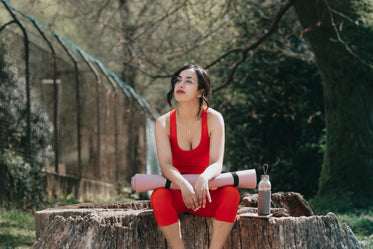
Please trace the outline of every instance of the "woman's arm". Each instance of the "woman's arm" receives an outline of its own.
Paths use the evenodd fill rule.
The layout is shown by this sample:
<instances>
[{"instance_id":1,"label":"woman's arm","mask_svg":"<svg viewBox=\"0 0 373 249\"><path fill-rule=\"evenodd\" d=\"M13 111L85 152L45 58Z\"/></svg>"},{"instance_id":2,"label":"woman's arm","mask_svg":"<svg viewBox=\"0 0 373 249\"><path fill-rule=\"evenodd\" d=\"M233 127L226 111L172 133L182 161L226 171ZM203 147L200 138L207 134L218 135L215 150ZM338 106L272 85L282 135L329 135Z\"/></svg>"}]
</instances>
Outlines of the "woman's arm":
<instances>
[{"instance_id":1,"label":"woman's arm","mask_svg":"<svg viewBox=\"0 0 373 249\"><path fill-rule=\"evenodd\" d=\"M191 209L195 210L199 207L193 186L188 182L172 164L172 155L170 142L169 138L170 126L169 117L169 113L160 117L156 120L155 127L155 135L157 151L158 158L161 170L163 175L172 182L177 185L178 185L182 193L183 200L186 206Z\"/></svg>"},{"instance_id":2,"label":"woman's arm","mask_svg":"<svg viewBox=\"0 0 373 249\"><path fill-rule=\"evenodd\" d=\"M223 163L224 154L225 140L225 135L224 120L221 114L213 109L209 108L210 114L208 119L208 123L210 139L210 154L209 165L203 173L202 175L206 177L209 181L212 179L220 174L221 174Z\"/></svg>"},{"instance_id":3,"label":"woman's arm","mask_svg":"<svg viewBox=\"0 0 373 249\"><path fill-rule=\"evenodd\" d=\"M220 174L222 170L224 153L225 137L224 119L220 113L216 111L209 107L208 118L208 126L210 138L210 159L209 165L196 181L195 187L195 191L198 199L198 203L205 208L206 200L211 202L211 198L209 192L208 185L208 181L214 178Z\"/></svg>"}]
</instances>

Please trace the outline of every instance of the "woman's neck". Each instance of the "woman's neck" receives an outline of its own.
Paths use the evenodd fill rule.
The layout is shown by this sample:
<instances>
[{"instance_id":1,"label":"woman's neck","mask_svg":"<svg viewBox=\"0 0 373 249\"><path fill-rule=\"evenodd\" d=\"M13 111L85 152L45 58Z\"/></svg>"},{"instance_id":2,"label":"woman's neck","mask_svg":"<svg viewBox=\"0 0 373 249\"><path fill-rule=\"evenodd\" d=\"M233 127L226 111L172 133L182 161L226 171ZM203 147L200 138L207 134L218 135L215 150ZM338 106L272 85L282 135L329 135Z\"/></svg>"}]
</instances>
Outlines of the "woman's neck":
<instances>
[{"instance_id":1,"label":"woman's neck","mask_svg":"<svg viewBox=\"0 0 373 249\"><path fill-rule=\"evenodd\" d=\"M180 118L181 119L187 121L191 120L192 121L198 119L199 119L199 104L190 104L190 103L187 105L180 103L179 102L177 109L177 113Z\"/></svg>"}]
</instances>

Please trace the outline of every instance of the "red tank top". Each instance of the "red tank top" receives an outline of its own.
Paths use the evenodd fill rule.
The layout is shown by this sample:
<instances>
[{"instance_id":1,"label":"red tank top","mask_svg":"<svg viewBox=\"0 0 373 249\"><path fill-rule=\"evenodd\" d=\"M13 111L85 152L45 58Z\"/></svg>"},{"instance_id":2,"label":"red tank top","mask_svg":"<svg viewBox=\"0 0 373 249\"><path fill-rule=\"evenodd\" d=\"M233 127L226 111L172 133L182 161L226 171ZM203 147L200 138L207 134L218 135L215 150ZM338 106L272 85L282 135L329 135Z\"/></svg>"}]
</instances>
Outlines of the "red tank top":
<instances>
[{"instance_id":1,"label":"red tank top","mask_svg":"<svg viewBox=\"0 0 373 249\"><path fill-rule=\"evenodd\" d=\"M181 173L192 174L199 174L203 173L207 166L209 166L209 158L210 138L208 134L207 117L207 111L204 111L201 118L202 124L201 139L199 145L195 148L191 150L182 150L179 146L177 140L176 112L176 108L170 112L170 141L172 153L172 158L173 166L177 168Z\"/></svg>"}]
</instances>

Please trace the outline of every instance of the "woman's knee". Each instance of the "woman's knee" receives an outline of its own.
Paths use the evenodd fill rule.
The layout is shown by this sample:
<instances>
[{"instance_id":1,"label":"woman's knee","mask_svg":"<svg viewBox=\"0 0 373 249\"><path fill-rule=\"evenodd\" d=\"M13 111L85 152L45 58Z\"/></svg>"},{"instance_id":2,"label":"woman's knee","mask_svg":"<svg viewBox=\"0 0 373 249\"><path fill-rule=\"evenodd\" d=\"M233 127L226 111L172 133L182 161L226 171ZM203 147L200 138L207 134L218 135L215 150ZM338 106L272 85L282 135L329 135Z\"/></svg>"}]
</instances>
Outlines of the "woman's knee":
<instances>
[{"instance_id":1,"label":"woman's knee","mask_svg":"<svg viewBox=\"0 0 373 249\"><path fill-rule=\"evenodd\" d=\"M173 196L171 191L167 189L163 188L155 190L154 190L150 198L150 201L158 226L167 226L176 222L177 222L178 218L178 214L173 201Z\"/></svg>"},{"instance_id":2,"label":"woman's knee","mask_svg":"<svg viewBox=\"0 0 373 249\"><path fill-rule=\"evenodd\" d=\"M239 192L237 188L232 186L226 186L221 189L222 194L224 197L224 201L231 202L232 204L236 204L238 205L240 200L240 196Z\"/></svg>"},{"instance_id":3,"label":"woman's knee","mask_svg":"<svg viewBox=\"0 0 373 249\"><path fill-rule=\"evenodd\" d=\"M154 190L150 198L150 202L153 209L154 209L155 206L158 206L158 204L162 204L167 200L171 199L172 196L169 190L168 189L160 188L155 190Z\"/></svg>"},{"instance_id":4,"label":"woman's knee","mask_svg":"<svg viewBox=\"0 0 373 249\"><path fill-rule=\"evenodd\" d=\"M220 189L215 217L216 220L231 223L235 222L236 217L240 199L240 196L238 191L236 187L231 186L227 186Z\"/></svg>"}]
</instances>

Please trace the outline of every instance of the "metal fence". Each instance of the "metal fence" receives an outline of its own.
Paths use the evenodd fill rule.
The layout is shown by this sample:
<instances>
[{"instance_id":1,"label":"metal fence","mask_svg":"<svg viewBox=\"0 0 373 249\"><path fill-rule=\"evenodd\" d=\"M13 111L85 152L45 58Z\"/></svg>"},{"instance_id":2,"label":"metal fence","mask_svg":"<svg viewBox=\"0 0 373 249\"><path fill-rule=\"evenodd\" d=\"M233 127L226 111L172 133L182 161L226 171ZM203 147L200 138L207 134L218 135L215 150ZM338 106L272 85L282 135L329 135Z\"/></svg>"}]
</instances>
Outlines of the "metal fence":
<instances>
[{"instance_id":1,"label":"metal fence","mask_svg":"<svg viewBox=\"0 0 373 249\"><path fill-rule=\"evenodd\" d=\"M33 123L31 113L32 106L36 105L46 117L50 124L50 146L43 152L44 170L62 175L67 175L110 183L129 183L131 175L145 170L147 145L146 125L149 121L154 121L155 116L144 99L116 75L108 70L104 65L64 38L50 31L34 19L11 7L7 1L2 0L3 14L6 10L9 19L5 22L0 22L0 40L6 51L5 60L15 76L22 84L21 88L25 97L26 112L23 118L26 123L26 156L32 161L34 156L32 148L39 142L32 135ZM0 127L9 125L0 120Z\"/></svg>"}]
</instances>

